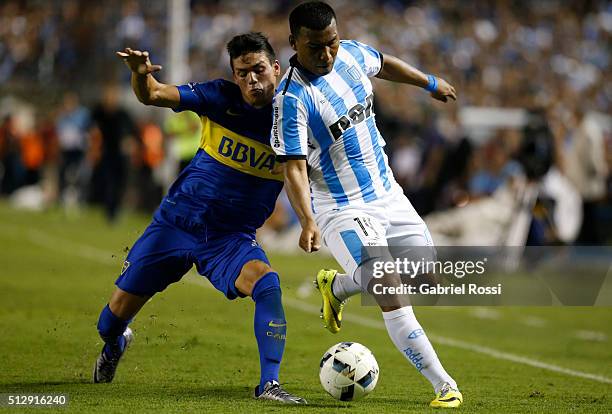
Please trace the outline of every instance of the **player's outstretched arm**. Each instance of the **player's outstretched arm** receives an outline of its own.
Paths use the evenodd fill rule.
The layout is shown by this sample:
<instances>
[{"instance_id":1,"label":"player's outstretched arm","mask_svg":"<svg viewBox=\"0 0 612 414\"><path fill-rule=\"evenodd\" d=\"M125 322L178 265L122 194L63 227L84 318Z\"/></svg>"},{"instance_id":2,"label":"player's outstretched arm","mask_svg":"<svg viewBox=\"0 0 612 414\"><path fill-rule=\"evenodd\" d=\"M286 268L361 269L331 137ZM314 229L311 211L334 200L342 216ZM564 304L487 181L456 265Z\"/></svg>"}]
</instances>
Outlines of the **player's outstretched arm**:
<instances>
[{"instance_id":1,"label":"player's outstretched arm","mask_svg":"<svg viewBox=\"0 0 612 414\"><path fill-rule=\"evenodd\" d=\"M150 60L148 52L127 48L121 51L116 52L117 56L121 58L132 72L131 82L133 90L139 101L147 105L151 105L161 107L178 108L180 101L180 95L177 87L173 85L168 85L157 81L152 74L162 69L161 65L153 65Z\"/></svg>"},{"instance_id":2,"label":"player's outstretched arm","mask_svg":"<svg viewBox=\"0 0 612 414\"><path fill-rule=\"evenodd\" d=\"M285 177L285 188L291 204L299 219L302 229L299 242L299 246L308 253L320 250L320 232L315 222L311 207L310 190L307 172L306 160L287 160L287 161L284 169Z\"/></svg>"},{"instance_id":3,"label":"player's outstretched arm","mask_svg":"<svg viewBox=\"0 0 612 414\"><path fill-rule=\"evenodd\" d=\"M383 57L383 67L375 77L396 82L405 83L421 87L430 92L433 98L446 103L449 98L456 100L456 92L453 86L441 78L426 74L415 68L398 58L391 55L385 54Z\"/></svg>"}]
</instances>

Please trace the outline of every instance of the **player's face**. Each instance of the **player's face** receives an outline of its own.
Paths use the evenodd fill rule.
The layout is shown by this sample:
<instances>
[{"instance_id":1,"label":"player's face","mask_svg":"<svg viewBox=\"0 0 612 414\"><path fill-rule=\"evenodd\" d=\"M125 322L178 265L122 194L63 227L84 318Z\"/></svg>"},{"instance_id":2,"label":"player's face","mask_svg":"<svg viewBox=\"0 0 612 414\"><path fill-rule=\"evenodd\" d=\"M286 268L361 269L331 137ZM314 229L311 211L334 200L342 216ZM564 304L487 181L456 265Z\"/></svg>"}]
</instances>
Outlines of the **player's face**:
<instances>
[{"instance_id":1,"label":"player's face","mask_svg":"<svg viewBox=\"0 0 612 414\"><path fill-rule=\"evenodd\" d=\"M253 107L260 108L271 103L273 98L277 78L280 74L280 64L275 60L272 64L265 52L252 52L243 55L233 60L233 79L240 88L244 100Z\"/></svg>"},{"instance_id":2,"label":"player's face","mask_svg":"<svg viewBox=\"0 0 612 414\"><path fill-rule=\"evenodd\" d=\"M299 63L306 69L314 74L323 76L332 71L335 60L339 47L339 38L335 18L325 30L311 30L302 26L297 36L290 36L290 43L292 47L297 53Z\"/></svg>"}]
</instances>

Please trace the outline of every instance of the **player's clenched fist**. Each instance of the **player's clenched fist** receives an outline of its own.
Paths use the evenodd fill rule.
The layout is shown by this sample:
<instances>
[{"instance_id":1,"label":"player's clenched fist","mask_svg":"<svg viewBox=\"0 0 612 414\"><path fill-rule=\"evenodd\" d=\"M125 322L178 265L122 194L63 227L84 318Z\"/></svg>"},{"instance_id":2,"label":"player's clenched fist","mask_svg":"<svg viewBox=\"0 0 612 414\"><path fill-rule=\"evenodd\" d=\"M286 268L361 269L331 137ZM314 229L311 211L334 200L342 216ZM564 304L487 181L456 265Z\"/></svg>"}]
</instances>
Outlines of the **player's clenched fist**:
<instances>
[{"instance_id":1,"label":"player's clenched fist","mask_svg":"<svg viewBox=\"0 0 612 414\"><path fill-rule=\"evenodd\" d=\"M132 72L142 75L144 75L158 71L162 69L162 65L153 65L150 60L148 51L133 50L129 48L125 48L123 52L119 51L115 53L122 59Z\"/></svg>"},{"instance_id":2,"label":"player's clenched fist","mask_svg":"<svg viewBox=\"0 0 612 414\"><path fill-rule=\"evenodd\" d=\"M319 250L321 245L320 237L320 232L317 226L314 222L310 222L310 221L303 226L299 241L299 245L305 252L309 253L314 252Z\"/></svg>"}]
</instances>

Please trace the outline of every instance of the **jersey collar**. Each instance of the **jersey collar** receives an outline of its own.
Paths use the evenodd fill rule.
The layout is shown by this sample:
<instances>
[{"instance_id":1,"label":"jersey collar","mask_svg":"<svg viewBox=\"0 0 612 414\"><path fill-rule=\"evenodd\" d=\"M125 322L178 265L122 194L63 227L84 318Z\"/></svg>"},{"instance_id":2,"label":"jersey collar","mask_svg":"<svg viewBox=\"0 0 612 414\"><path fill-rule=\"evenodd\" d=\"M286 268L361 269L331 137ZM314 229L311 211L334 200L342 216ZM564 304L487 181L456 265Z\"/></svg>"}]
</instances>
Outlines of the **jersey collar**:
<instances>
[{"instance_id":1,"label":"jersey collar","mask_svg":"<svg viewBox=\"0 0 612 414\"><path fill-rule=\"evenodd\" d=\"M320 76L313 73L308 70L302 66L299 62L297 58L297 54L295 54L289 59L290 66L294 67L307 77L307 79L311 82L318 78Z\"/></svg>"}]
</instances>

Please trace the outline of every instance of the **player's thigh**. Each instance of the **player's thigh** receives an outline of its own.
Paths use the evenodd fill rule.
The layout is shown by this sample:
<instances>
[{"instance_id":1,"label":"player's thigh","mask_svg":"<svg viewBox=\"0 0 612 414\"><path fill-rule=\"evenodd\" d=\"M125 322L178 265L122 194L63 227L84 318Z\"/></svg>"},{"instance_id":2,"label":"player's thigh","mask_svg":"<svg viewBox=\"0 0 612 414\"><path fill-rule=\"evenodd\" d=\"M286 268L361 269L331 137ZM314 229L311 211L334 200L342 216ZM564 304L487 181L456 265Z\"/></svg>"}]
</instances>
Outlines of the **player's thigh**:
<instances>
[{"instance_id":1,"label":"player's thigh","mask_svg":"<svg viewBox=\"0 0 612 414\"><path fill-rule=\"evenodd\" d=\"M192 235L162 220L155 219L132 247L125 261L120 275L115 283L118 288L132 295L142 297L152 297L155 293L163 291L170 284L178 281L193 265L192 251L195 246L197 239Z\"/></svg>"},{"instance_id":2,"label":"player's thigh","mask_svg":"<svg viewBox=\"0 0 612 414\"><path fill-rule=\"evenodd\" d=\"M252 290L257 281L267 274L273 271L269 264L260 260L251 260L244 264L235 282L235 286L238 291L244 295L248 296L252 296Z\"/></svg>"},{"instance_id":3,"label":"player's thigh","mask_svg":"<svg viewBox=\"0 0 612 414\"><path fill-rule=\"evenodd\" d=\"M387 240L389 248L389 253L393 260L399 260L403 263L410 262L417 265L406 265L406 272L401 274L402 278L411 278L428 273L426 270L422 269L422 263L428 263L436 260L437 256L437 252L426 224L424 223L416 224L392 225L387 229ZM415 272L411 269L420 269Z\"/></svg>"},{"instance_id":4,"label":"player's thigh","mask_svg":"<svg viewBox=\"0 0 612 414\"><path fill-rule=\"evenodd\" d=\"M430 233L424 221L418 214L409 201L403 194L397 194L388 207L387 216L389 220L389 224L386 230L386 236L389 246L433 247L433 241Z\"/></svg>"},{"instance_id":5,"label":"player's thigh","mask_svg":"<svg viewBox=\"0 0 612 414\"><path fill-rule=\"evenodd\" d=\"M400 225L390 226L387 230L386 238L389 246L433 247L434 245L432 237L425 223L419 224Z\"/></svg>"},{"instance_id":6,"label":"player's thigh","mask_svg":"<svg viewBox=\"0 0 612 414\"><path fill-rule=\"evenodd\" d=\"M269 261L265 253L256 241L254 234L242 233L213 234L209 233L207 241L199 246L195 252L196 264L199 273L208 278L212 285L229 299L246 296L250 293L237 288L236 283L238 278L245 269L250 273L243 278L242 283L248 277L249 283L258 276L263 276L267 269L271 270ZM246 284L242 287L248 291Z\"/></svg>"},{"instance_id":7,"label":"player's thigh","mask_svg":"<svg viewBox=\"0 0 612 414\"><path fill-rule=\"evenodd\" d=\"M385 222L378 217L355 210L343 212L328 222L323 230L323 239L334 257L347 274L353 276L356 270L366 261L372 259L373 253L383 256L387 244L386 237ZM367 252L362 248L367 247Z\"/></svg>"},{"instance_id":8,"label":"player's thigh","mask_svg":"<svg viewBox=\"0 0 612 414\"><path fill-rule=\"evenodd\" d=\"M408 199L403 193L397 192L388 199L385 206L385 215L389 222L389 226L388 231L394 227L409 226L417 226L425 223L423 220L414 208Z\"/></svg>"}]
</instances>

